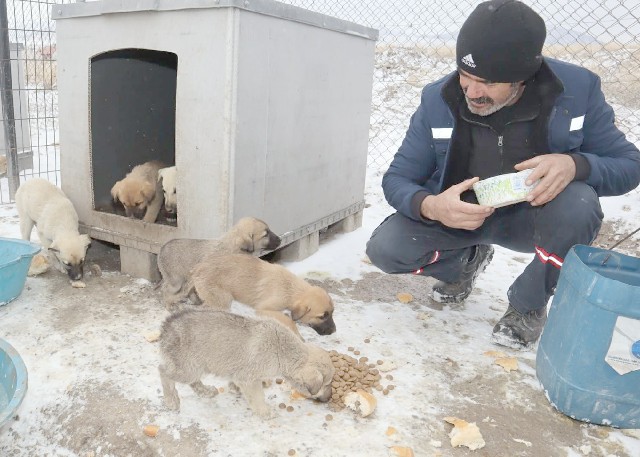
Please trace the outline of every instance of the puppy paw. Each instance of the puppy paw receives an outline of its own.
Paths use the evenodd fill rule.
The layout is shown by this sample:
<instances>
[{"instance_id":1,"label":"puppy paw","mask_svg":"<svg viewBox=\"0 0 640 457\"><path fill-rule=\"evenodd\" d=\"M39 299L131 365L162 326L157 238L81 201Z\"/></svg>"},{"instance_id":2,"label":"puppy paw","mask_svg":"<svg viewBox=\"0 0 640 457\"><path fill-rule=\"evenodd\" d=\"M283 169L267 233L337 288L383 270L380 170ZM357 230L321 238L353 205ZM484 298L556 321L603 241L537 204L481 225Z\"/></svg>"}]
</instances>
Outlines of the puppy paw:
<instances>
[{"instance_id":1,"label":"puppy paw","mask_svg":"<svg viewBox=\"0 0 640 457\"><path fill-rule=\"evenodd\" d=\"M178 411L180 407L180 400L178 396L176 395L169 395L164 397L164 403L167 408L171 410Z\"/></svg>"},{"instance_id":2,"label":"puppy paw","mask_svg":"<svg viewBox=\"0 0 640 457\"><path fill-rule=\"evenodd\" d=\"M199 382L191 384L191 386L194 392L200 397L208 398L212 398L218 395L219 391L216 387L212 387L206 386Z\"/></svg>"},{"instance_id":3,"label":"puppy paw","mask_svg":"<svg viewBox=\"0 0 640 457\"><path fill-rule=\"evenodd\" d=\"M276 417L276 415L275 411L271 408L269 406L265 405L265 407L261 407L254 409L254 413L264 420L268 420L272 419Z\"/></svg>"}]
</instances>

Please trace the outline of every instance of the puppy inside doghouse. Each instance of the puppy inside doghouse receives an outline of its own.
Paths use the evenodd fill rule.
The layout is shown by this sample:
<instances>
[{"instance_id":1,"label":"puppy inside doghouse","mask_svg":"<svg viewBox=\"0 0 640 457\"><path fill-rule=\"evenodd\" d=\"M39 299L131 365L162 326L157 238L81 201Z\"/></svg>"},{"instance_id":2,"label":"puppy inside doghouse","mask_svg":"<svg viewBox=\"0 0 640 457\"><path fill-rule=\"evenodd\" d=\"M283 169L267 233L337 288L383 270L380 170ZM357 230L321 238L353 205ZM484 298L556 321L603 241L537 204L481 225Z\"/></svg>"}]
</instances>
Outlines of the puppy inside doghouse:
<instances>
[{"instance_id":1,"label":"puppy inside doghouse","mask_svg":"<svg viewBox=\"0 0 640 457\"><path fill-rule=\"evenodd\" d=\"M174 166L163 168L158 171L158 180L161 184L163 190L165 210L167 214L167 219L173 220L177 218L177 188L176 190L177 172L175 164Z\"/></svg>"},{"instance_id":2,"label":"puppy inside doghouse","mask_svg":"<svg viewBox=\"0 0 640 457\"><path fill-rule=\"evenodd\" d=\"M164 200L162 185L158 179L158 171L166 165L159 161L153 160L136 166L121 180L116 182L111 189L111 194L114 200L122 203L125 209L125 213L128 217L142 219L143 221L152 223L156 221Z\"/></svg>"}]
</instances>

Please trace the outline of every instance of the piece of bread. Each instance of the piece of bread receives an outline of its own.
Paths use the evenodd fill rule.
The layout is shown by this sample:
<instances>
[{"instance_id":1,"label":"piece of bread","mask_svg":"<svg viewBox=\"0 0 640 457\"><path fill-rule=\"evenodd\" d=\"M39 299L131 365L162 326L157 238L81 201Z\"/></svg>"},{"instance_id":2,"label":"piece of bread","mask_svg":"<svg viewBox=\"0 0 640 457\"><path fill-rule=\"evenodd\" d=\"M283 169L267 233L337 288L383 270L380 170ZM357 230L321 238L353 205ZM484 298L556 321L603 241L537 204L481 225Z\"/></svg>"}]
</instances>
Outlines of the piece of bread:
<instances>
[{"instance_id":1,"label":"piece of bread","mask_svg":"<svg viewBox=\"0 0 640 457\"><path fill-rule=\"evenodd\" d=\"M376 398L372 394L360 389L355 392L349 392L344 397L344 402L347 407L355 411L363 417L367 417L375 411L377 404Z\"/></svg>"}]
</instances>

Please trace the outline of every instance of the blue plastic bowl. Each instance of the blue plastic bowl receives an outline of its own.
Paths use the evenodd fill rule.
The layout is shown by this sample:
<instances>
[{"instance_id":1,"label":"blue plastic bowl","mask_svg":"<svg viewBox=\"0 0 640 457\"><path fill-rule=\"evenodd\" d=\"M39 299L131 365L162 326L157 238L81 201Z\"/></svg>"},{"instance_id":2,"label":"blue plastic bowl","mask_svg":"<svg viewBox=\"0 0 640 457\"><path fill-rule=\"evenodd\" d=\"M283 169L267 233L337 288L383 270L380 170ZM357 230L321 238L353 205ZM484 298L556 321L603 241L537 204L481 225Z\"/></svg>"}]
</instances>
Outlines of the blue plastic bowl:
<instances>
[{"instance_id":1,"label":"blue plastic bowl","mask_svg":"<svg viewBox=\"0 0 640 457\"><path fill-rule=\"evenodd\" d=\"M7 341L0 339L0 398L5 397L9 402L5 405L3 401L0 407L0 428L14 416L26 393L28 384L28 377L26 367L22 359L18 353Z\"/></svg>"},{"instance_id":2,"label":"blue plastic bowl","mask_svg":"<svg viewBox=\"0 0 640 457\"><path fill-rule=\"evenodd\" d=\"M23 289L31 261L34 255L40 251L40 246L24 240L5 238L0 238L0 306L8 303L19 296Z\"/></svg>"}]
</instances>

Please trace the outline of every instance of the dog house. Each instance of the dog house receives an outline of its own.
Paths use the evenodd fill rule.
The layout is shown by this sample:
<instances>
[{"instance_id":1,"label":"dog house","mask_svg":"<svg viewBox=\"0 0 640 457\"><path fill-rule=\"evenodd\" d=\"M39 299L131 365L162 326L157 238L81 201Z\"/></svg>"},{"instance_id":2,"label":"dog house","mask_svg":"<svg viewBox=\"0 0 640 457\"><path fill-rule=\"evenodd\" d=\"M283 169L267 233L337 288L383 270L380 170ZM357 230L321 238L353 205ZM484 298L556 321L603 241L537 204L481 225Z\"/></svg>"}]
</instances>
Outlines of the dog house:
<instances>
[{"instance_id":1,"label":"dog house","mask_svg":"<svg viewBox=\"0 0 640 457\"><path fill-rule=\"evenodd\" d=\"M164 242L174 238L216 238L242 216L253 216L265 220L283 239L283 257L301 258L317 249L318 231L335 223L347 230L360 226L363 205L376 30L270 0L107 0L54 6L53 15L57 22L58 81L62 187L78 211L83 230L92 237L120 245L122 271L138 276L153 277L155 270L155 256ZM113 204L109 189L135 165L154 159L177 167L178 220L150 223L124 217Z\"/></svg>"}]
</instances>

